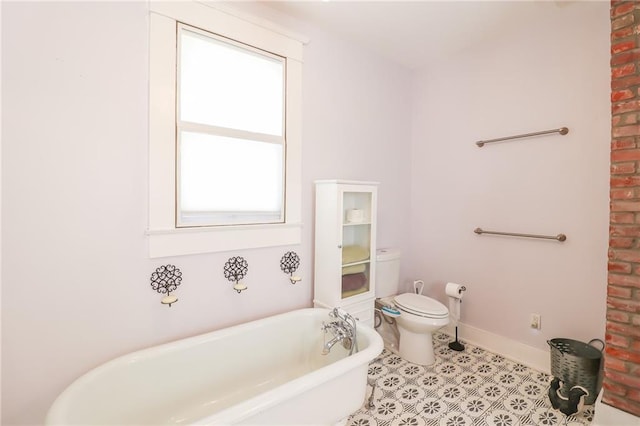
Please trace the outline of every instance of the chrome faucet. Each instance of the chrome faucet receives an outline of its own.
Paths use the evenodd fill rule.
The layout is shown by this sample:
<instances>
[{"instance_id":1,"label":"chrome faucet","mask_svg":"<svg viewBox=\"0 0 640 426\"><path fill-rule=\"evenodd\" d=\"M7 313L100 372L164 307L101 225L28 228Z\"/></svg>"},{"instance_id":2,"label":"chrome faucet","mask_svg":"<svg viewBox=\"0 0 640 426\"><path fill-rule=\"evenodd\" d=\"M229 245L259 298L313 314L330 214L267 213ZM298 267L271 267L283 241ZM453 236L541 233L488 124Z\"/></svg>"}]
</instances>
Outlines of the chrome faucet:
<instances>
[{"instance_id":1,"label":"chrome faucet","mask_svg":"<svg viewBox=\"0 0 640 426\"><path fill-rule=\"evenodd\" d=\"M327 332L331 332L333 338L324 344L322 352L323 355L327 355L336 343L341 342L344 348L349 350L349 355L351 355L358 352L357 335L357 328L356 319L346 312L338 308L334 308L329 314L330 317L336 319L327 324L323 322L321 328L325 333L325 341Z\"/></svg>"}]
</instances>

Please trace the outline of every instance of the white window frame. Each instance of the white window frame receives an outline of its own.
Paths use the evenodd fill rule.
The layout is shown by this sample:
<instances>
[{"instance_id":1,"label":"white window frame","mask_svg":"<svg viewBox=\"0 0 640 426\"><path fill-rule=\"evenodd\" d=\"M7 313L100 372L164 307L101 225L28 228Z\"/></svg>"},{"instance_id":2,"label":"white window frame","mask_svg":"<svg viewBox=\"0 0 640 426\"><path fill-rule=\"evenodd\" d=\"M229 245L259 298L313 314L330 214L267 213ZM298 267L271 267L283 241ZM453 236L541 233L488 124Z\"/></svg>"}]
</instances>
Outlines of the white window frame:
<instances>
[{"instance_id":1,"label":"white window frame","mask_svg":"<svg viewBox=\"0 0 640 426\"><path fill-rule=\"evenodd\" d=\"M303 39L268 23L235 15L209 4L192 1L180 2L150 2L149 95L149 226L147 232L149 244L149 258L300 244L301 240L301 113L302 59ZM182 228L176 227L176 62L177 25L180 22L286 58L285 167L285 223L217 226Z\"/></svg>"}]
</instances>

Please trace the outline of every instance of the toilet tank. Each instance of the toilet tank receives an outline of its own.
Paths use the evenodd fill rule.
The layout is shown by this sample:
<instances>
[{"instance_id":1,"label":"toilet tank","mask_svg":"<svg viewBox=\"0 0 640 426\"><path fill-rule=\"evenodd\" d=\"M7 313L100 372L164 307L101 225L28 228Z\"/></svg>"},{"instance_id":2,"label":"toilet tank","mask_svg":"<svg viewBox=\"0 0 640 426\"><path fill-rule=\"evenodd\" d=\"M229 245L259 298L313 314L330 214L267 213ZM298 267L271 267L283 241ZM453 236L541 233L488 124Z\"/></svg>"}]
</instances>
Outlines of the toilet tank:
<instances>
[{"instance_id":1,"label":"toilet tank","mask_svg":"<svg viewBox=\"0 0 640 426\"><path fill-rule=\"evenodd\" d=\"M376 250L376 297L385 297L397 294L399 289L400 269L400 260L401 254L399 249L395 248L384 248Z\"/></svg>"}]
</instances>

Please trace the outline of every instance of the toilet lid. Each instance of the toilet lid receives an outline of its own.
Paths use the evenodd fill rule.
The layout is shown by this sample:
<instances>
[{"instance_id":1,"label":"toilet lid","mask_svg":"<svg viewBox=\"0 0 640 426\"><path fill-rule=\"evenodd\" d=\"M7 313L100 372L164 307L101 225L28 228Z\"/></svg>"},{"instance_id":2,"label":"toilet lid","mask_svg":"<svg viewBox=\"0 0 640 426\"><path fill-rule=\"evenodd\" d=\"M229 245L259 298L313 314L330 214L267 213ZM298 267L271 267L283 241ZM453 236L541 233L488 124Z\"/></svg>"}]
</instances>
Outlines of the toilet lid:
<instances>
[{"instance_id":1,"label":"toilet lid","mask_svg":"<svg viewBox=\"0 0 640 426\"><path fill-rule=\"evenodd\" d=\"M447 308L443 304L438 301L422 295L411 293L404 293L394 297L395 304L400 308L405 310L410 313L414 313L418 315L434 318L443 318L447 317L449 313Z\"/></svg>"}]
</instances>

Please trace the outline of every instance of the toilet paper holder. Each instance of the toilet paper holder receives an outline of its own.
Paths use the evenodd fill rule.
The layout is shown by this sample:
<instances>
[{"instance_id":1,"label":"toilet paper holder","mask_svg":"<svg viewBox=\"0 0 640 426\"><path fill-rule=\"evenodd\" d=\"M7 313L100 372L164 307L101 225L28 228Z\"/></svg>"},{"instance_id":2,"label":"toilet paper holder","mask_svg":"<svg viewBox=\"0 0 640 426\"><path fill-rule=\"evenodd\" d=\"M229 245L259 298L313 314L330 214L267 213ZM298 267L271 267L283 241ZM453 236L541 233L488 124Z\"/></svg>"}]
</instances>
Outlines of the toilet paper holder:
<instances>
[{"instance_id":1,"label":"toilet paper holder","mask_svg":"<svg viewBox=\"0 0 640 426\"><path fill-rule=\"evenodd\" d=\"M459 299L463 298L462 297L462 293L466 291L466 286L450 282L445 285L445 292L447 296Z\"/></svg>"}]
</instances>

